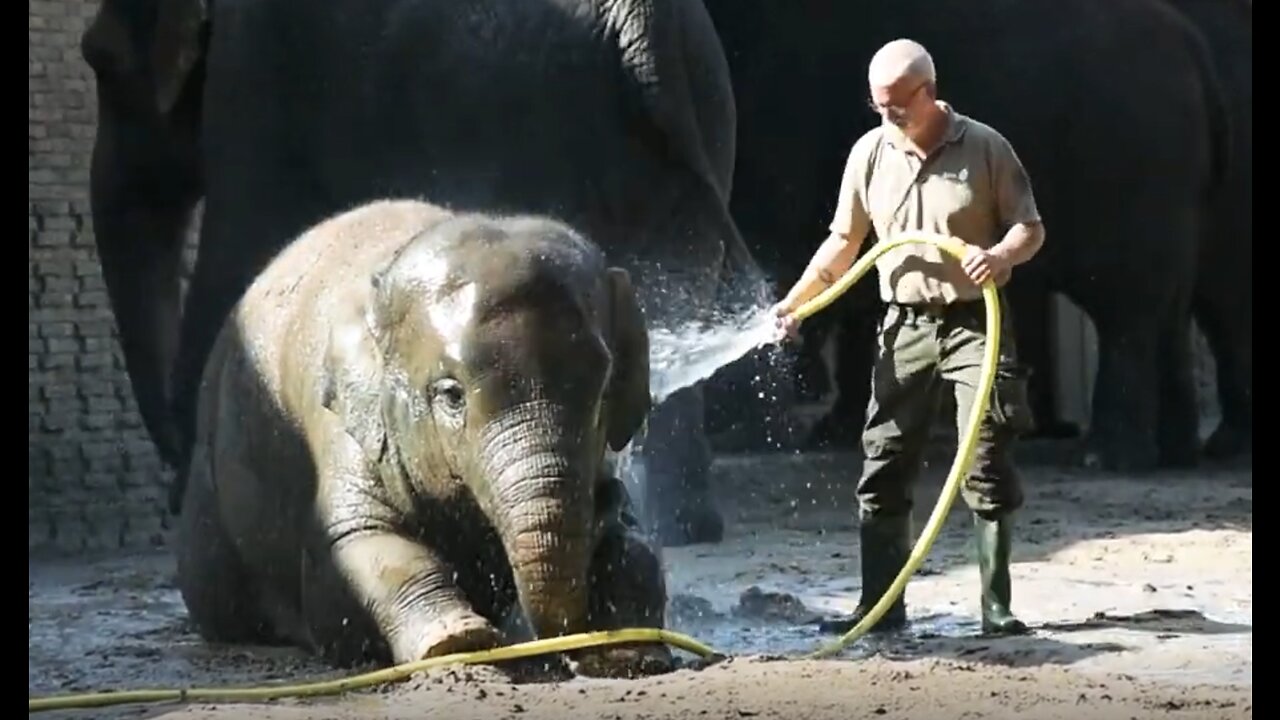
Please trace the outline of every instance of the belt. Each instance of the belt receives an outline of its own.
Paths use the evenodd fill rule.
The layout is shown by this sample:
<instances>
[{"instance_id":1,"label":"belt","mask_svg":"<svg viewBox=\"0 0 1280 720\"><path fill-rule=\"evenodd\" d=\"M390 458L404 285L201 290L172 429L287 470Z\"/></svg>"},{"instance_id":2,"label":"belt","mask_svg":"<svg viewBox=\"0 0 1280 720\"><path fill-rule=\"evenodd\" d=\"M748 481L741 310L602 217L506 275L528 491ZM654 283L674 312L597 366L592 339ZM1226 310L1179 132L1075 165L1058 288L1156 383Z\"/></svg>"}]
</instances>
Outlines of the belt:
<instances>
[{"instance_id":1,"label":"belt","mask_svg":"<svg viewBox=\"0 0 1280 720\"><path fill-rule=\"evenodd\" d=\"M938 320L961 317L967 318L985 314L985 302L981 300L959 300L949 303L940 301L936 302L910 303L890 302L888 306L898 310L906 320L924 319Z\"/></svg>"}]
</instances>

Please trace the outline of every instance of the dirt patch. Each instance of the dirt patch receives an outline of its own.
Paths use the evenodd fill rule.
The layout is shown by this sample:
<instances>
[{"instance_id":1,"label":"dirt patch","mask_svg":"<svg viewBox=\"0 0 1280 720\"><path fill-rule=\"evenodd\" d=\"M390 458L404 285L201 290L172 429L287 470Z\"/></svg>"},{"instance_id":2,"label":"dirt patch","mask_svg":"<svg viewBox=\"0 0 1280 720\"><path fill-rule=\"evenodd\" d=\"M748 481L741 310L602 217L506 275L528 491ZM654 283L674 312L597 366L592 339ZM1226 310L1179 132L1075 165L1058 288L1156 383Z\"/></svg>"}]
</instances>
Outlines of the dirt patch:
<instances>
[{"instance_id":1,"label":"dirt patch","mask_svg":"<svg viewBox=\"0 0 1280 720\"><path fill-rule=\"evenodd\" d=\"M850 609L858 598L857 546L852 487L859 466L856 456L810 455L721 460L716 475L731 526L724 544L666 549L673 626L734 657L704 668L688 667L664 676L634 681L575 680L521 684L487 668L442 669L404 683L335 699L248 705L131 706L42 717L387 718L826 718L1252 718L1252 469L1134 479L1027 468L1028 507L1018 516L1013 573L1016 612L1036 629L1029 637L992 639L977 634L977 572L971 556L969 515L959 499L923 569L906 590L912 631L900 637L860 641L838 658L820 661L795 660L829 638L816 634L816 618ZM75 561L31 561L29 588L29 694L36 695L105 689L297 682L339 675L288 649L211 647L189 633L167 554ZM928 517L947 463L934 463L917 493L917 530Z\"/></svg>"}]
</instances>

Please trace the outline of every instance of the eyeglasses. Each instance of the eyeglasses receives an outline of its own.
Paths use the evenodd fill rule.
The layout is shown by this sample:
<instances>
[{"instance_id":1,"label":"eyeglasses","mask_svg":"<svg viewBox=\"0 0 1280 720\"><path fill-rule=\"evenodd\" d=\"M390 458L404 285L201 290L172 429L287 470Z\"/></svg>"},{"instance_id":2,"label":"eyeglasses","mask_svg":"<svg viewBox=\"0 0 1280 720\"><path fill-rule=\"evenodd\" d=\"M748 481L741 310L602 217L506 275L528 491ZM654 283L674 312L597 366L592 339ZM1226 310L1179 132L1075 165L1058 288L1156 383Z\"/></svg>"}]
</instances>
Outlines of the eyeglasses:
<instances>
[{"instance_id":1,"label":"eyeglasses","mask_svg":"<svg viewBox=\"0 0 1280 720\"><path fill-rule=\"evenodd\" d=\"M929 83L925 81L918 84L906 95L901 104L887 104L883 105L879 104L872 98L868 97L867 102L870 109L878 114L883 114L889 111L904 112L916 94Z\"/></svg>"}]
</instances>

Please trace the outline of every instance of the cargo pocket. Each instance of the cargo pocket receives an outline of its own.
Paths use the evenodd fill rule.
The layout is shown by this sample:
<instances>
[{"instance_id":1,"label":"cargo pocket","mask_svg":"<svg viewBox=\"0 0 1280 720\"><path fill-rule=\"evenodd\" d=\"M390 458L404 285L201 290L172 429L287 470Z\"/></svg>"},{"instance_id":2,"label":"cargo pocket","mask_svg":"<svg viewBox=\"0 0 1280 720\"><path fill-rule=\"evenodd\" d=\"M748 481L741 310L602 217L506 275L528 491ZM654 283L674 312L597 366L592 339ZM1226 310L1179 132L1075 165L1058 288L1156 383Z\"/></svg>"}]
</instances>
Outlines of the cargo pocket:
<instances>
[{"instance_id":1,"label":"cargo pocket","mask_svg":"<svg viewBox=\"0 0 1280 720\"><path fill-rule=\"evenodd\" d=\"M993 383L991 401L991 410L995 423L1010 430L1019 435L1028 433L1036 429L1029 401L1028 379L1030 371L1020 368L1016 370L1001 370Z\"/></svg>"}]
</instances>

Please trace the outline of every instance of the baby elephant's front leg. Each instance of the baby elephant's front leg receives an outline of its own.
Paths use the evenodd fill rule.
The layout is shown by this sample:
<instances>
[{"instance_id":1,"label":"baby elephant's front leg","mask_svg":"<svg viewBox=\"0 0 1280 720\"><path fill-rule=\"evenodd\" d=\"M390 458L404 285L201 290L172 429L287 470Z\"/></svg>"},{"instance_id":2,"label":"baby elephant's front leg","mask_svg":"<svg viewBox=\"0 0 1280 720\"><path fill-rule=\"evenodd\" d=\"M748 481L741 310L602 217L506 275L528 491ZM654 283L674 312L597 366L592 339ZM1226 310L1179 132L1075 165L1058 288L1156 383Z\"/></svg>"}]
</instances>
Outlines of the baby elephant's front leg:
<instances>
[{"instance_id":1,"label":"baby elephant's front leg","mask_svg":"<svg viewBox=\"0 0 1280 720\"><path fill-rule=\"evenodd\" d=\"M502 645L503 636L487 619L476 613L454 581L453 569L427 546L387 531L365 531L340 539L332 545L330 573L320 572L343 586L326 588L324 582L305 589L308 620L327 654L346 654L334 648L369 647L371 640L385 646L396 664L459 652L487 649ZM322 603L324 598L348 597L369 614L368 622L353 622L336 605ZM381 638L350 637L371 625Z\"/></svg>"}]
</instances>

